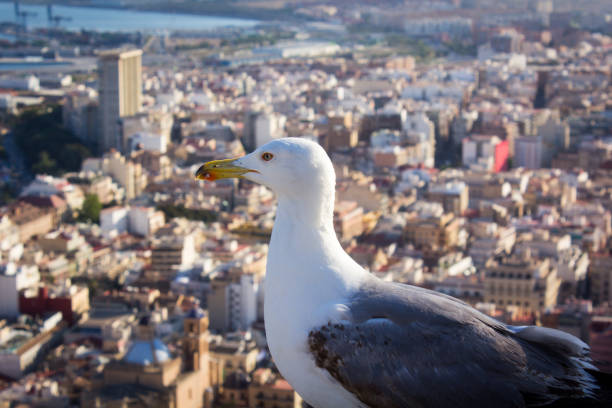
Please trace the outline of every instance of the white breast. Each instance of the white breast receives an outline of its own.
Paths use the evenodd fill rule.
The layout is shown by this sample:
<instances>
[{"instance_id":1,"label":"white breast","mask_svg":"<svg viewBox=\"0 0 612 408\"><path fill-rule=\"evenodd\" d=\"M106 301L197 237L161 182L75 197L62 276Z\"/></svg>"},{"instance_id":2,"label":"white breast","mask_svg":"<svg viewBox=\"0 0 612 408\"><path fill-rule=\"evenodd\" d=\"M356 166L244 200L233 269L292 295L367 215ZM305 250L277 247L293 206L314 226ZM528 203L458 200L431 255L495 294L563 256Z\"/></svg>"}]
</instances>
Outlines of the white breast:
<instances>
[{"instance_id":1,"label":"white breast","mask_svg":"<svg viewBox=\"0 0 612 408\"><path fill-rule=\"evenodd\" d=\"M356 407L364 406L352 394L348 392L325 371L317 367L308 347L308 334L312 329L325 324L329 321L335 322L339 320L341 308L348 291L346 283L341 279L337 279L333 266L318 264L304 255L290 250L290 244L285 243L277 246L271 245L268 261L265 291L264 318L269 349L280 372L306 401L317 408Z\"/></svg>"},{"instance_id":2,"label":"white breast","mask_svg":"<svg viewBox=\"0 0 612 408\"><path fill-rule=\"evenodd\" d=\"M308 315L311 308L303 307L302 311L292 310L293 302L287 302L286 297L275 295L275 290L269 290L266 283L265 318L266 333L269 348L276 365L281 373L300 395L303 399L316 408L359 407L363 406L353 395L348 392L324 370L316 367L313 357L308 348L308 333L314 326L306 327L305 321L322 320L315 317L316 314L323 315L324 308L314 311L312 315ZM333 310L329 310L331 316Z\"/></svg>"}]
</instances>

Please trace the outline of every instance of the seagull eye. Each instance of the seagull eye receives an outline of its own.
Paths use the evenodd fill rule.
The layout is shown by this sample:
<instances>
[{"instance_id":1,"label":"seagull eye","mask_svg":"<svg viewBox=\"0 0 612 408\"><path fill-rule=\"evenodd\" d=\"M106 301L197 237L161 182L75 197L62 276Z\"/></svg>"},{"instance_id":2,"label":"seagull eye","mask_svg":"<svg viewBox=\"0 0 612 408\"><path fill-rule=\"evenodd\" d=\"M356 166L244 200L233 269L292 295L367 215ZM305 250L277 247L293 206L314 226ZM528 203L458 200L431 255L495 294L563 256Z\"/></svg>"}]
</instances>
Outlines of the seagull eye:
<instances>
[{"instance_id":1,"label":"seagull eye","mask_svg":"<svg viewBox=\"0 0 612 408\"><path fill-rule=\"evenodd\" d=\"M262 154L261 158L265 161L269 161L275 156L272 153L266 152Z\"/></svg>"}]
</instances>

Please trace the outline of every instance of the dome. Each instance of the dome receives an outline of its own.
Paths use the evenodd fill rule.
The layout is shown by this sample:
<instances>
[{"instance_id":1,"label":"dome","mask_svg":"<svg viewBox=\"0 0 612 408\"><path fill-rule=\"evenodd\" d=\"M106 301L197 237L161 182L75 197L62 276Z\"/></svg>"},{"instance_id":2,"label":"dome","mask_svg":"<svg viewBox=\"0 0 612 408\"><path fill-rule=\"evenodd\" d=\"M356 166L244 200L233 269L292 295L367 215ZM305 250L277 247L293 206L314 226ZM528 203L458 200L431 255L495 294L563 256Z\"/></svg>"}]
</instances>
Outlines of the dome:
<instances>
[{"instance_id":1,"label":"dome","mask_svg":"<svg viewBox=\"0 0 612 408\"><path fill-rule=\"evenodd\" d=\"M172 358L169 351L165 344L160 339L154 339L152 340L138 340L132 343L128 351L123 358L123 361L132 364L146 365L162 363Z\"/></svg>"}]
</instances>

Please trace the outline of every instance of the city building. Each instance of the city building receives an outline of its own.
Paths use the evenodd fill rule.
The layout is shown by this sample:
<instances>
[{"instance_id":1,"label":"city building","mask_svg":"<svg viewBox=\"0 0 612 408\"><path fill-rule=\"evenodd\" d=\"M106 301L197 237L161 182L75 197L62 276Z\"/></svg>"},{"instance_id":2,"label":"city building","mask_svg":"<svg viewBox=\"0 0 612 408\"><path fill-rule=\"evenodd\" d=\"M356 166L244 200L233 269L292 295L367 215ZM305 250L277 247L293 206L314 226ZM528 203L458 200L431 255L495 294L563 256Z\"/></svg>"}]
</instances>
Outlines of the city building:
<instances>
[{"instance_id":1,"label":"city building","mask_svg":"<svg viewBox=\"0 0 612 408\"><path fill-rule=\"evenodd\" d=\"M608 315L601 316L593 316L589 326L589 335L591 352L591 356L597 367L602 371L608 373L612 373L612 318Z\"/></svg>"},{"instance_id":2,"label":"city building","mask_svg":"<svg viewBox=\"0 0 612 408\"><path fill-rule=\"evenodd\" d=\"M136 163L122 155L117 150L113 150L104 154L102 158L89 158L84 161L82 165L82 172L87 172L100 173L111 176L125 191L125 198L129 200L140 195L147 185L147 180L146 173L140 164Z\"/></svg>"},{"instance_id":3,"label":"city building","mask_svg":"<svg viewBox=\"0 0 612 408\"><path fill-rule=\"evenodd\" d=\"M594 253L591 257L591 262L589 268L589 274L591 281L591 298L596 306L605 303L612 304L612 255L605 253Z\"/></svg>"},{"instance_id":4,"label":"city building","mask_svg":"<svg viewBox=\"0 0 612 408\"><path fill-rule=\"evenodd\" d=\"M257 318L258 304L259 283L257 283L254 275L244 273L237 276L226 276L215 278L211 283L211 292L208 298L208 307L210 318L210 329L221 333L232 332L238 330L248 330Z\"/></svg>"},{"instance_id":5,"label":"city building","mask_svg":"<svg viewBox=\"0 0 612 408\"><path fill-rule=\"evenodd\" d=\"M323 140L322 144L329 153L339 149L346 149L355 147L358 143L359 137L357 129L353 127L353 116L351 112L347 112L345 113L331 114L327 116L327 123L322 135L319 137Z\"/></svg>"},{"instance_id":6,"label":"city building","mask_svg":"<svg viewBox=\"0 0 612 408\"><path fill-rule=\"evenodd\" d=\"M39 268L35 265L18 265L12 262L0 264L0 317L17 318L20 314L19 305L19 292L25 289L34 288L37 286L40 280Z\"/></svg>"},{"instance_id":7,"label":"city building","mask_svg":"<svg viewBox=\"0 0 612 408\"><path fill-rule=\"evenodd\" d=\"M429 185L427 193L427 199L432 202L436 202L442 204L444 211L460 216L467 210L469 202L469 189L466 183L458 181L457 182L435 183Z\"/></svg>"},{"instance_id":8,"label":"city building","mask_svg":"<svg viewBox=\"0 0 612 408\"><path fill-rule=\"evenodd\" d=\"M552 307L556 305L561 281L557 276L557 272L548 259L540 260L531 256L529 249L519 253L514 253L510 255L502 256L498 259L490 259L485 266L485 302L494 304L500 307L513 306L530 313L536 313L543 309Z\"/></svg>"},{"instance_id":9,"label":"city building","mask_svg":"<svg viewBox=\"0 0 612 408\"><path fill-rule=\"evenodd\" d=\"M170 235L164 235L154 240L152 245L151 260L151 267L146 271L145 275L148 280L156 282L163 281L169 285L170 282L181 268L188 268L192 266L197 257L196 248L196 238L194 233L186 233L174 236Z\"/></svg>"},{"instance_id":10,"label":"city building","mask_svg":"<svg viewBox=\"0 0 612 408\"><path fill-rule=\"evenodd\" d=\"M0 326L0 375L16 380L21 378L26 374L36 369L50 349L58 345L62 337L62 332L65 326L62 322L62 314L58 312L46 314L38 323L30 322L23 324L17 324L6 326Z\"/></svg>"},{"instance_id":11,"label":"city building","mask_svg":"<svg viewBox=\"0 0 612 408\"><path fill-rule=\"evenodd\" d=\"M285 136L285 129L286 117L276 112L262 111L252 111L245 114L242 140L245 148L248 152L252 151L270 141Z\"/></svg>"},{"instance_id":12,"label":"city building","mask_svg":"<svg viewBox=\"0 0 612 408\"><path fill-rule=\"evenodd\" d=\"M517 167L523 167L529 169L538 169L543 167L542 163L543 163L542 151L543 147L541 138L530 136L524 136L522 137L518 137L515 141L515 159Z\"/></svg>"},{"instance_id":13,"label":"city building","mask_svg":"<svg viewBox=\"0 0 612 408\"><path fill-rule=\"evenodd\" d=\"M408 216L403 232L403 236L404 242L411 244L418 248L421 248L435 252L446 252L456 246L458 242L459 226L459 219L451 213L445 213L439 204L435 202L436 207L431 204L423 206L413 213Z\"/></svg>"},{"instance_id":14,"label":"city building","mask_svg":"<svg viewBox=\"0 0 612 408\"><path fill-rule=\"evenodd\" d=\"M97 99L97 93L92 89L87 88L82 90L74 90L69 92L64 98L64 102L62 110L62 121L65 127L71 131L76 136L87 146L96 146L99 139L99 125L100 121L99 114L99 107Z\"/></svg>"},{"instance_id":15,"label":"city building","mask_svg":"<svg viewBox=\"0 0 612 408\"><path fill-rule=\"evenodd\" d=\"M363 214L363 209L358 206L357 202L351 201L336 201L334 212L334 227L339 239L342 241L346 241L361 235L364 231Z\"/></svg>"},{"instance_id":16,"label":"city building","mask_svg":"<svg viewBox=\"0 0 612 408\"><path fill-rule=\"evenodd\" d=\"M112 50L101 52L98 57L98 63L99 79L98 83L100 126L100 137L98 145L100 151L105 152L113 148L123 150L122 132L119 125L121 118L137 114L142 109L142 69L141 64L142 50Z\"/></svg>"},{"instance_id":17,"label":"city building","mask_svg":"<svg viewBox=\"0 0 612 408\"><path fill-rule=\"evenodd\" d=\"M193 408L212 407L213 395L210 386L207 331L208 323L206 316L202 311L190 311L184 319L183 347L181 356L174 356L164 342L155 336L153 328L149 323L147 315L141 318L137 328L136 337L122 358L111 362L104 367L102 383L81 394L81 405L90 405L98 402L106 406L117 404L128 399L136 402L130 406L139 407L180 407Z\"/></svg>"},{"instance_id":18,"label":"city building","mask_svg":"<svg viewBox=\"0 0 612 408\"><path fill-rule=\"evenodd\" d=\"M259 353L256 343L248 331L244 336L241 331L234 333L228 333L222 336L218 335L212 336L210 340L209 348L211 360L217 362L225 378L233 373L241 372L246 373L251 373L256 368L257 360Z\"/></svg>"},{"instance_id":19,"label":"city building","mask_svg":"<svg viewBox=\"0 0 612 408\"><path fill-rule=\"evenodd\" d=\"M463 165L473 170L478 171L498 172L506 170L508 166L509 150L509 144L507 140L500 140L497 136L481 135L472 135L462 140L462 161Z\"/></svg>"},{"instance_id":20,"label":"city building","mask_svg":"<svg viewBox=\"0 0 612 408\"><path fill-rule=\"evenodd\" d=\"M48 209L38 208L38 207L22 201L16 205L9 206L7 214L10 219L17 227L19 231L19 238L20 242L24 243L34 236L45 234L53 229L56 224L57 216L55 211Z\"/></svg>"},{"instance_id":21,"label":"city building","mask_svg":"<svg viewBox=\"0 0 612 408\"><path fill-rule=\"evenodd\" d=\"M249 397L249 407L256 407L271 408L275 407L284 408L298 408L302 406L302 399L293 389L287 381L272 373L269 368L259 368L252 374L252 381L249 387L248 393Z\"/></svg>"},{"instance_id":22,"label":"city building","mask_svg":"<svg viewBox=\"0 0 612 408\"><path fill-rule=\"evenodd\" d=\"M73 325L84 315L90 310L89 295L89 288L69 284L62 287L40 287L22 291L19 297L19 309L20 313L34 316L42 316L49 313L56 312L61 312L63 320L69 325Z\"/></svg>"}]
</instances>

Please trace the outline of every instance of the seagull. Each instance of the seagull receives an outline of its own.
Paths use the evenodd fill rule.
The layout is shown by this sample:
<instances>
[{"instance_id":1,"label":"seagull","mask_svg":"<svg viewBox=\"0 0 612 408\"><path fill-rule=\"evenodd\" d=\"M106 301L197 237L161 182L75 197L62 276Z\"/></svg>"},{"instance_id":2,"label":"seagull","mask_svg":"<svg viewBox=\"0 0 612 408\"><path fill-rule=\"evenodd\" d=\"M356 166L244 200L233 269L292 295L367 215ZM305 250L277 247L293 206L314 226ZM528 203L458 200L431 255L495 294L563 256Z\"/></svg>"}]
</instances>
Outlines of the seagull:
<instances>
[{"instance_id":1,"label":"seagull","mask_svg":"<svg viewBox=\"0 0 612 408\"><path fill-rule=\"evenodd\" d=\"M269 249L265 282L264 318L268 346L279 371L307 403L317 408L372 407L520 407L599 406L603 389L603 375L591 362L587 345L577 338L561 331L535 326L518 327L506 325L476 310L458 299L419 287L380 280L356 263L342 248L334 232L333 215L336 179L332 163L323 148L316 143L302 138L284 138L274 140L239 158L207 162L196 171L196 179L212 181L224 178L241 178L265 185L276 193L278 200L277 212Z\"/></svg>"}]
</instances>

